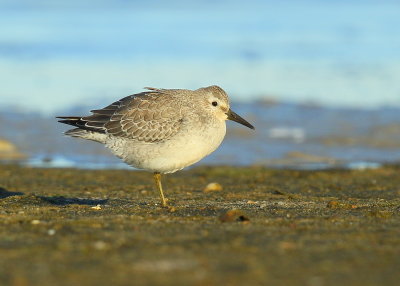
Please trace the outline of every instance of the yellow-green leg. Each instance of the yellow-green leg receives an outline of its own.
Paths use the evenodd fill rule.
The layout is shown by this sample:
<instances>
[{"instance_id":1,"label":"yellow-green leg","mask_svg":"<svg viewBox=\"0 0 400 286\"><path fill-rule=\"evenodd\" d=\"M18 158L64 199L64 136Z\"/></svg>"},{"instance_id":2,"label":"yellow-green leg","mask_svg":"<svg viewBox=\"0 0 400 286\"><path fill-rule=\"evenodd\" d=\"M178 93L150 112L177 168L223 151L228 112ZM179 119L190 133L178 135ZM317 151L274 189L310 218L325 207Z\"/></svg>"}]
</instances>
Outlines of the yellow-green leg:
<instances>
[{"instance_id":1,"label":"yellow-green leg","mask_svg":"<svg viewBox=\"0 0 400 286\"><path fill-rule=\"evenodd\" d=\"M154 179L158 190L159 190L162 206L165 207L167 206L167 202L164 196L162 188L161 179L161 174L157 172L154 172Z\"/></svg>"}]
</instances>

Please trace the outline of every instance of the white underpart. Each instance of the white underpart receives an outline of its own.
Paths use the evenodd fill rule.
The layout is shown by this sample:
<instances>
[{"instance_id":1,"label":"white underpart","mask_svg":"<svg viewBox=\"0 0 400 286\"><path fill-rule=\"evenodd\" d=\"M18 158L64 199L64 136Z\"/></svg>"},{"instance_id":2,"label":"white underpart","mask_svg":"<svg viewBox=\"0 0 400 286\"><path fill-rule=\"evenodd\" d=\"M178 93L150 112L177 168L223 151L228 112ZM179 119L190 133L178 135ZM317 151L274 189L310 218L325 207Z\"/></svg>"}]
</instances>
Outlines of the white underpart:
<instances>
[{"instance_id":1,"label":"white underpart","mask_svg":"<svg viewBox=\"0 0 400 286\"><path fill-rule=\"evenodd\" d=\"M94 141L105 144L108 136L106 134L94 132L83 130L79 130L76 132L76 135L72 135L71 133L71 136L85 139L89 140Z\"/></svg>"},{"instance_id":2,"label":"white underpart","mask_svg":"<svg viewBox=\"0 0 400 286\"><path fill-rule=\"evenodd\" d=\"M119 157L128 164L136 168L143 169L155 172L166 173L172 173L191 165L197 162L217 149L223 140L226 133L226 122L218 120L205 125L199 124L192 125L191 128L185 128L168 140L164 142L148 143L138 143L125 138L109 136L106 141L106 146L111 149L114 154Z\"/></svg>"}]
</instances>

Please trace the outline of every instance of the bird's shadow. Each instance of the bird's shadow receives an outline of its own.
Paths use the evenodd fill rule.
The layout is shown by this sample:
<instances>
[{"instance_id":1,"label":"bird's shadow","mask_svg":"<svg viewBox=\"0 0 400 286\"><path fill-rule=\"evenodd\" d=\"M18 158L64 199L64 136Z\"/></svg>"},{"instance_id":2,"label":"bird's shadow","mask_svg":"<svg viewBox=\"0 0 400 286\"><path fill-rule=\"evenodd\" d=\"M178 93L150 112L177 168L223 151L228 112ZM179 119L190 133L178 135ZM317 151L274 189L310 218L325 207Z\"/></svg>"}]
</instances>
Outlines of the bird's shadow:
<instances>
[{"instance_id":1,"label":"bird's shadow","mask_svg":"<svg viewBox=\"0 0 400 286\"><path fill-rule=\"evenodd\" d=\"M12 196L20 196L25 194L21 192L17 192L9 191L6 189L2 187L0 187L0 199L2 199Z\"/></svg>"},{"instance_id":2,"label":"bird's shadow","mask_svg":"<svg viewBox=\"0 0 400 286\"><path fill-rule=\"evenodd\" d=\"M92 206L101 205L107 203L108 199L96 199L76 198L69 198L62 196L38 196L38 198L45 202L49 203L53 205L61 206L77 204L75 205L85 205Z\"/></svg>"},{"instance_id":3,"label":"bird's shadow","mask_svg":"<svg viewBox=\"0 0 400 286\"><path fill-rule=\"evenodd\" d=\"M98 199L76 198L69 198L62 196L38 196L34 195L36 198L46 203L53 204L51 205L63 206L76 204L77 205L86 205L91 206L102 205L106 203L107 203L108 199ZM6 189L2 187L0 187L0 199L4 199L13 196L23 196L24 194L23 192L13 191L9 191Z\"/></svg>"}]
</instances>

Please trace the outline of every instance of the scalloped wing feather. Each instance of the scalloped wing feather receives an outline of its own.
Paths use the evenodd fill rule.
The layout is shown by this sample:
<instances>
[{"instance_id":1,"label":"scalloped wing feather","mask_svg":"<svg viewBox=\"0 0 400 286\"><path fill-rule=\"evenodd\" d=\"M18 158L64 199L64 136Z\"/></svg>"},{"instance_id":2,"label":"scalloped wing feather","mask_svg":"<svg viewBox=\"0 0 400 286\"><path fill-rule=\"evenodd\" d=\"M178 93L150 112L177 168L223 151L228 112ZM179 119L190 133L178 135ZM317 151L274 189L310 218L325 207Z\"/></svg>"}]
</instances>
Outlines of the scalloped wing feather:
<instances>
[{"instance_id":1,"label":"scalloped wing feather","mask_svg":"<svg viewBox=\"0 0 400 286\"><path fill-rule=\"evenodd\" d=\"M168 139L176 134L181 127L183 120L178 107L173 106L175 101L167 94L162 93L162 89L157 91L147 92L129 96L117 101L102 109L96 110L92 110L93 115L81 118L81 121L86 128L109 134L114 136L127 138L133 140L143 142L160 142Z\"/></svg>"}]
</instances>

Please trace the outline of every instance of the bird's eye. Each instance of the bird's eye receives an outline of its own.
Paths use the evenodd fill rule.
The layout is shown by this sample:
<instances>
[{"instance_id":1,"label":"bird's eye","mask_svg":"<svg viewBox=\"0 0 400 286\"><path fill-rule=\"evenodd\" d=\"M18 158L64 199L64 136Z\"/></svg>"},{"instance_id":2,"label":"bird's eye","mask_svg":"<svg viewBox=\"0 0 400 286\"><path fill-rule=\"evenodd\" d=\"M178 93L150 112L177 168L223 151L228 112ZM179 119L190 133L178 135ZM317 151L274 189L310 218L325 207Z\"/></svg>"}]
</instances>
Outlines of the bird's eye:
<instances>
[{"instance_id":1,"label":"bird's eye","mask_svg":"<svg viewBox=\"0 0 400 286\"><path fill-rule=\"evenodd\" d=\"M217 106L219 104L215 101L213 101L212 104L213 106Z\"/></svg>"}]
</instances>

